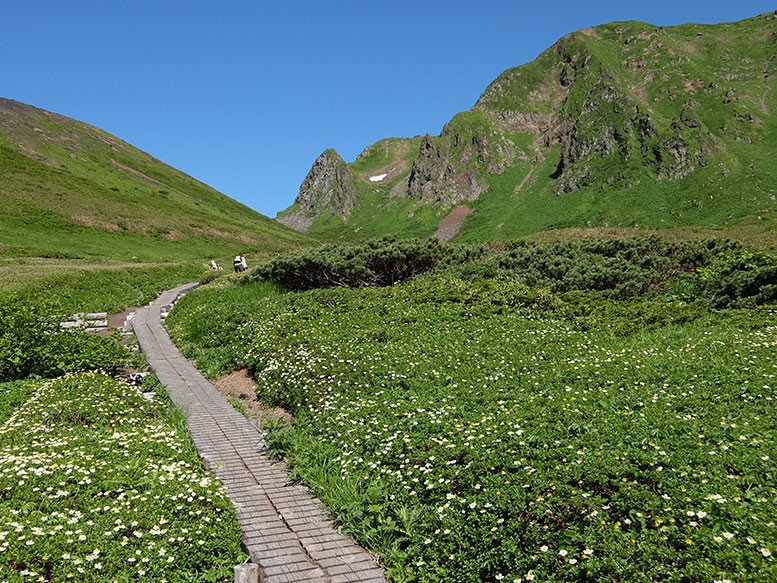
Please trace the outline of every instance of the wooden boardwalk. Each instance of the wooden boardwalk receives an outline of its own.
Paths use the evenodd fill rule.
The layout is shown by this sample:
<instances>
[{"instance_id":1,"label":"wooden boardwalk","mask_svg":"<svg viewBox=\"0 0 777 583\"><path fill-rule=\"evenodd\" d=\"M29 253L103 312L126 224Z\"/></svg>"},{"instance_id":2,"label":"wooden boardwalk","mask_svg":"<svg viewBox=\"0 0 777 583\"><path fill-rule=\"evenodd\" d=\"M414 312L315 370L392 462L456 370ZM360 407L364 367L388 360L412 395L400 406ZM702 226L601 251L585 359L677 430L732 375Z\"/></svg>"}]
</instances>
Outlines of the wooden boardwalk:
<instances>
[{"instance_id":1,"label":"wooden boardwalk","mask_svg":"<svg viewBox=\"0 0 777 583\"><path fill-rule=\"evenodd\" d=\"M253 424L235 410L174 346L162 324L162 313L169 310L178 297L194 288L197 284L190 284L165 292L149 305L138 310L133 321L133 328L146 359L175 404L186 413L189 432L206 466L222 483L237 512L245 546L253 562L259 566L260 581L268 583L344 583L348 582L385 583L383 572L370 555L351 539L337 532L327 511L303 486L290 483L285 466L265 456L262 436Z\"/></svg>"}]
</instances>

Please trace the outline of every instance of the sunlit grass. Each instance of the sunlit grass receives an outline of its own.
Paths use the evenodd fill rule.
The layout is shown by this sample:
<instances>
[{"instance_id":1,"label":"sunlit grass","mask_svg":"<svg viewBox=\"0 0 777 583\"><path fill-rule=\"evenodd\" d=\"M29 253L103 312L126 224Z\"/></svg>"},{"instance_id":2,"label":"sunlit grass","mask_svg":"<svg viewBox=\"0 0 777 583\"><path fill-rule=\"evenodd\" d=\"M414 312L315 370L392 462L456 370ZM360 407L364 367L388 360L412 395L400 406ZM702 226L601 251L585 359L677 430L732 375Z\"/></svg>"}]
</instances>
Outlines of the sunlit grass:
<instances>
[{"instance_id":1,"label":"sunlit grass","mask_svg":"<svg viewBox=\"0 0 777 583\"><path fill-rule=\"evenodd\" d=\"M123 307L148 303L162 291L190 281L197 281L208 272L204 264L197 262L162 263L90 262L75 260L36 258L0 258L0 302L16 297L29 305L45 303L56 305L66 310L79 311L120 311Z\"/></svg>"}]
</instances>

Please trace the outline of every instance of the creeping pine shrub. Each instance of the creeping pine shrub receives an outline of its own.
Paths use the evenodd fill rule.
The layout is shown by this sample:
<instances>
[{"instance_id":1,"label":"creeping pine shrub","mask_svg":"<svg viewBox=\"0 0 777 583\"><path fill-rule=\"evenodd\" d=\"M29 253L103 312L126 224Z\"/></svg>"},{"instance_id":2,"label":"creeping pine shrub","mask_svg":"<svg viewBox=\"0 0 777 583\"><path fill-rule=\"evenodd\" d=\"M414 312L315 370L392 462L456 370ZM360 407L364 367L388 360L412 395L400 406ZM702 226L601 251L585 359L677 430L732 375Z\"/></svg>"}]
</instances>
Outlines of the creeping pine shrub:
<instances>
[{"instance_id":1,"label":"creeping pine shrub","mask_svg":"<svg viewBox=\"0 0 777 583\"><path fill-rule=\"evenodd\" d=\"M449 264L452 273L469 278L513 278L530 288L543 288L558 293L581 291L617 300L651 297L669 297L686 301L710 301L716 307L729 307L763 303L775 300L774 274L777 261L774 255L764 251L745 250L740 243L722 240L683 242L668 242L654 235L626 240L600 240L539 244L517 241L470 256L464 261Z\"/></svg>"},{"instance_id":2,"label":"creeping pine shrub","mask_svg":"<svg viewBox=\"0 0 777 583\"><path fill-rule=\"evenodd\" d=\"M285 255L258 267L251 273L251 278L273 281L290 291L301 291L320 288L341 287L377 287L391 285L405 281L433 269L448 253L445 247L436 240L398 240L394 238L381 238L357 245L328 245L318 249Z\"/></svg>"},{"instance_id":3,"label":"creeping pine shrub","mask_svg":"<svg viewBox=\"0 0 777 583\"><path fill-rule=\"evenodd\" d=\"M748 249L734 249L721 254L711 264L700 271L700 282L703 292L711 301L714 307L730 307L739 308L777 301L777 256L763 251Z\"/></svg>"},{"instance_id":4,"label":"creeping pine shrub","mask_svg":"<svg viewBox=\"0 0 777 583\"><path fill-rule=\"evenodd\" d=\"M490 267L492 275L513 276L527 286L547 288L555 292L566 292L576 290L595 292L614 299L632 298L651 293L663 293L669 286L669 282L681 274L692 272L701 266L707 265L718 252L718 246L727 244L718 242L702 243L671 243L652 236L627 240L600 240L546 244L515 243L502 250L493 252L473 265L465 266L465 270L479 269L480 274L488 271L482 267L474 268L479 263Z\"/></svg>"},{"instance_id":5,"label":"creeping pine shrub","mask_svg":"<svg viewBox=\"0 0 777 583\"><path fill-rule=\"evenodd\" d=\"M593 240L547 244L517 241L488 245L444 245L435 240L400 240L389 238L373 240L357 245L329 245L313 250L284 255L258 267L247 277L248 281L273 281L291 292L336 287L383 287L406 281L428 272L443 272L466 279L512 279L526 287L558 293L579 291L617 300L651 297L677 299L688 302L702 301L718 308L763 304L777 299L777 258L773 253L745 248L739 243L723 240L671 242L655 236L621 240Z\"/></svg>"}]
</instances>

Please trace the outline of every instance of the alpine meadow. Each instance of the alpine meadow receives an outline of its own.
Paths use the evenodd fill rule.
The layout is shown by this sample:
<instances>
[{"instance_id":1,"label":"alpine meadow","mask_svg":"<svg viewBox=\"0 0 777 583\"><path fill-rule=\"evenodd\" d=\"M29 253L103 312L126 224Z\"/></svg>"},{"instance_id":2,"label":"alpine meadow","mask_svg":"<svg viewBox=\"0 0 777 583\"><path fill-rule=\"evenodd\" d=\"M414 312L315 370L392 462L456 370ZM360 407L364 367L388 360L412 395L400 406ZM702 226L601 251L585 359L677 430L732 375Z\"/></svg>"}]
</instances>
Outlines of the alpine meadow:
<instances>
[{"instance_id":1,"label":"alpine meadow","mask_svg":"<svg viewBox=\"0 0 777 583\"><path fill-rule=\"evenodd\" d=\"M332 513L336 526L375 556L390 583L581 582L771 583L777 579L777 239L775 197L777 15L769 13L735 23L662 27L636 22L611 23L567 35L528 64L505 71L487 87L473 108L455 116L438 135L379 140L350 163L330 148L316 159L291 206L271 220L96 127L16 101L0 101L0 581L232 582L235 567L248 559L235 506L201 459L187 431L186 411L176 408L124 325L111 323L104 334L61 325L72 315L106 311L110 323L187 281L200 284L177 302L164 323L177 348L215 385L238 373L250 379L253 393L229 400L248 417L259 409L266 454L288 465L291 482L304 484ZM246 253L249 270L232 272L233 256Z\"/></svg>"}]
</instances>

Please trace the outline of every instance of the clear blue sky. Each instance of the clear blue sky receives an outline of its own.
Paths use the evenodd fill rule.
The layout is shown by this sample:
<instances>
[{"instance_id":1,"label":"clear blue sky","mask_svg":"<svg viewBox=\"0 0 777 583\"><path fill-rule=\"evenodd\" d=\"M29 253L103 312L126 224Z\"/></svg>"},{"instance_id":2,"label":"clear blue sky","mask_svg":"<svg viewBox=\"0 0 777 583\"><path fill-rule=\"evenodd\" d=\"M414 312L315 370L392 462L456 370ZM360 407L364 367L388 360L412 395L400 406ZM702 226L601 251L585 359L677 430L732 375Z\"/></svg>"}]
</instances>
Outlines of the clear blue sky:
<instances>
[{"instance_id":1,"label":"clear blue sky","mask_svg":"<svg viewBox=\"0 0 777 583\"><path fill-rule=\"evenodd\" d=\"M556 0L513 1L399 0L391 2L356 1L180 0L27 0L5 3L0 18L1 69L0 95L83 121L107 131L271 218L291 204L314 159L326 148L335 148L346 161L353 161L362 149L382 138L437 134L456 113L469 109L492 80L504 70L530 61L566 33L611 21L638 20L665 26L691 22L707 24L739 20L777 9L776 3L757 0L662 0L602 1Z\"/></svg>"}]
</instances>

